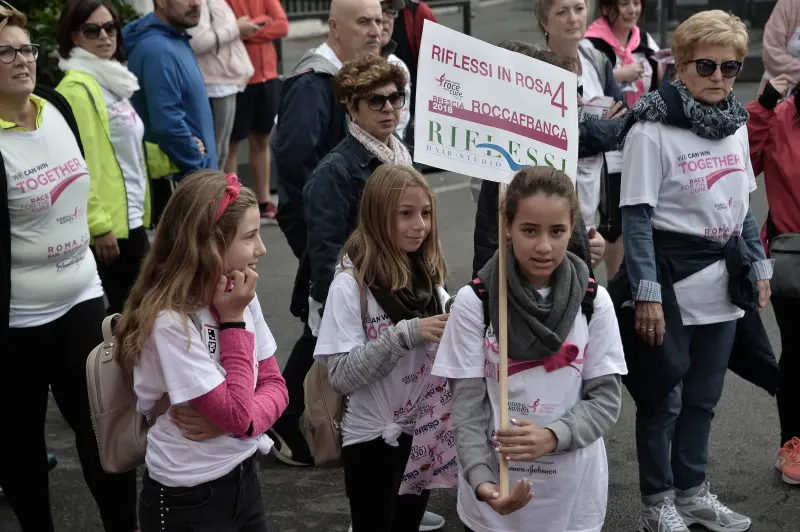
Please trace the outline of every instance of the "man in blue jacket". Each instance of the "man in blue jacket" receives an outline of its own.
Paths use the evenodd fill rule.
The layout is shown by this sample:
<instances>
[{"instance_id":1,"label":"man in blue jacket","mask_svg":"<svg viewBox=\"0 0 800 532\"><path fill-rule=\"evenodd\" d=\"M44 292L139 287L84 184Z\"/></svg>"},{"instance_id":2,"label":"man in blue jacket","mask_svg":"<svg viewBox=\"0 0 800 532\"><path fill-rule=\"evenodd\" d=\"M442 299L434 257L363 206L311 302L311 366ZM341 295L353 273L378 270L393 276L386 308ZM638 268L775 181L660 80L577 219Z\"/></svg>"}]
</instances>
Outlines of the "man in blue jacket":
<instances>
[{"instance_id":1,"label":"man in blue jacket","mask_svg":"<svg viewBox=\"0 0 800 532\"><path fill-rule=\"evenodd\" d=\"M204 81L189 43L190 36L185 31L199 24L201 0L155 0L153 12L127 25L123 31L124 50L128 60L128 68L137 76L141 89L132 96L132 103L145 124L145 140L158 145L179 171L170 177L177 183L187 172L199 169L218 169L218 164L212 115Z\"/></svg>"}]
</instances>

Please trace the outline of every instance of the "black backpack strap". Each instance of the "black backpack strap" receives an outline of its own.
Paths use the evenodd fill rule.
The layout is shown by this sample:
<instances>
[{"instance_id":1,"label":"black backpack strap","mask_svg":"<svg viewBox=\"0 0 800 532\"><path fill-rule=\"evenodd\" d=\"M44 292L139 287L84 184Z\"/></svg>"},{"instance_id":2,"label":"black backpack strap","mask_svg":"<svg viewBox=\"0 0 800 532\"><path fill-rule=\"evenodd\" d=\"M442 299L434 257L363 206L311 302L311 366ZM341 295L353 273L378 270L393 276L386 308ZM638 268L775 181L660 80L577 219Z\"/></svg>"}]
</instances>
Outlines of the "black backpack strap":
<instances>
[{"instance_id":1,"label":"black backpack strap","mask_svg":"<svg viewBox=\"0 0 800 532\"><path fill-rule=\"evenodd\" d=\"M490 323L489 303L488 292L482 280L477 277L468 283L470 287L482 302L484 315L484 326L485 324L484 334L488 330Z\"/></svg>"},{"instance_id":2,"label":"black backpack strap","mask_svg":"<svg viewBox=\"0 0 800 532\"><path fill-rule=\"evenodd\" d=\"M594 309L594 301L596 297L598 289L598 284L596 280L590 277L584 297L581 303L581 309L587 320L587 325L591 320Z\"/></svg>"}]
</instances>

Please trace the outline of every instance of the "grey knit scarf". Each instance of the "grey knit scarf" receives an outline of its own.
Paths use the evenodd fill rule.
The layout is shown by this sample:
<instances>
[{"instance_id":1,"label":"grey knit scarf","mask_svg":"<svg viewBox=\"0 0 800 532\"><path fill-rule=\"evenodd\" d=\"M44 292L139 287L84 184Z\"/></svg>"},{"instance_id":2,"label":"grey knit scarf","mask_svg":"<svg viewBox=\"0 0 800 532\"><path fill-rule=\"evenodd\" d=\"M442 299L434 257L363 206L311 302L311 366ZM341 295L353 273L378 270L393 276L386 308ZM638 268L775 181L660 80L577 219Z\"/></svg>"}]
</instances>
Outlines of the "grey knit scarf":
<instances>
[{"instance_id":1,"label":"grey knit scarf","mask_svg":"<svg viewBox=\"0 0 800 532\"><path fill-rule=\"evenodd\" d=\"M589 271L586 263L574 254L567 252L565 258L552 274L550 297L546 300L530 284L520 272L513 251L509 249L506 267L508 316L508 357L514 360L538 360L557 353L565 340L579 312L588 285ZM499 250L478 274L488 291L490 317L494 330L498 331L499 297L498 291Z\"/></svg>"}]
</instances>

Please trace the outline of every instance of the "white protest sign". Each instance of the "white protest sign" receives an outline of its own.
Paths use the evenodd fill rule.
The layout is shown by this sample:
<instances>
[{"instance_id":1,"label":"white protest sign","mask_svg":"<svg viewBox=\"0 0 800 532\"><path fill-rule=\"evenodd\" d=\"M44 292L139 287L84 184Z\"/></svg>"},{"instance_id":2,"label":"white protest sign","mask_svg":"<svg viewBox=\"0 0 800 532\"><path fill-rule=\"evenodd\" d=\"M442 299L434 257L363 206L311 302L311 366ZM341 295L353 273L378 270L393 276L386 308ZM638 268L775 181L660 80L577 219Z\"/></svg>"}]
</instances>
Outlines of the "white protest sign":
<instances>
[{"instance_id":1,"label":"white protest sign","mask_svg":"<svg viewBox=\"0 0 800 532\"><path fill-rule=\"evenodd\" d=\"M416 162L474 177L500 182L509 183L516 172L527 166L551 166L563 171L575 180L577 170L578 136L577 76L552 65L494 46L426 19L419 57L416 91L415 144L414 157Z\"/></svg>"}]
</instances>

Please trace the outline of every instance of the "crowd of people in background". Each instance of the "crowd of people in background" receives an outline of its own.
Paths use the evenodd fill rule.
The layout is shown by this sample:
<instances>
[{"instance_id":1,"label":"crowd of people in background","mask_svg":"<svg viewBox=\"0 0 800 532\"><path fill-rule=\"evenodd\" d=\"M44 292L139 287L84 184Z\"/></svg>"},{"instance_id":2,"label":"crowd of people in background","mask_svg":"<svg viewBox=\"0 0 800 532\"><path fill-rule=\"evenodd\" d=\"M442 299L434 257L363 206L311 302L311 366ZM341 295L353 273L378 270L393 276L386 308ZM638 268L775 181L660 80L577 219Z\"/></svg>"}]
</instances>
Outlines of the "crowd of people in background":
<instances>
[{"instance_id":1,"label":"crowd of people in background","mask_svg":"<svg viewBox=\"0 0 800 532\"><path fill-rule=\"evenodd\" d=\"M313 466L316 460L303 426L307 375L315 363L324 365L329 388L346 407L339 426L344 483L354 532L411 532L441 529L445 519L427 510L430 489L406 482L413 448L432 454L437 447L416 426L431 396L450 408L441 420L453 436L439 453L439 463L457 464L458 514L467 532L602 530L608 503L608 468L604 439L620 417L623 383L635 401L641 532L685 532L695 523L713 531L745 532L753 521L719 501L708 482L709 434L728 368L777 397L780 426L776 466L786 484L800 485L800 418L788 382L800 373L800 348L791 330L800 299L800 182L792 163L800 155L795 88L800 79L800 0L779 0L764 32L766 70L757 100L746 105L732 91L750 43L743 21L725 11L700 11L676 28L668 55L641 26L642 0L600 0L593 23L585 0L538 0L533 9L544 42L502 41L498 46L576 74L579 112L577 176L544 166L521 169L502 196L498 183L484 181L477 186L472 281L447 293L447 263L439 243L436 196L413 159L418 60L424 20L436 20L429 6L416 0L332 0L325 42L309 50L287 76L279 76L275 42L289 34L288 19L279 0L153 0L153 11L125 25L108 0L69 0L61 12L55 36L62 79L54 89L36 83L37 43L24 13L0 6L0 164L7 207L0 219L0 342L25 348L25 356L6 357L0 391L15 438L0 438L0 487L24 531L53 531L48 476L53 463L42 434L50 394L74 435L81 466L106 531L265 531L270 528L258 478L257 454L270 452L286 466ZM116 358L130 376L138 407L150 422L142 487L137 494L136 470L109 474L101 466L87 392L86 356L101 341L102 320L117 312ZM304 326L282 371L256 291L263 224L279 226L298 262L289 310ZM501 426L498 380L499 276L507 277L509 400L527 408L513 412L510 426ZM776 363L760 313L771 301L780 331L782 354ZM762 171L770 211L761 227L749 207ZM247 140L252 191L237 176L240 145ZM510 465L511 490L503 495L498 474L500 460ZM598 286L593 271L605 262L609 287ZM499 228L507 235L507 256L500 258ZM277 179L278 203L269 194Z\"/></svg>"}]
</instances>

